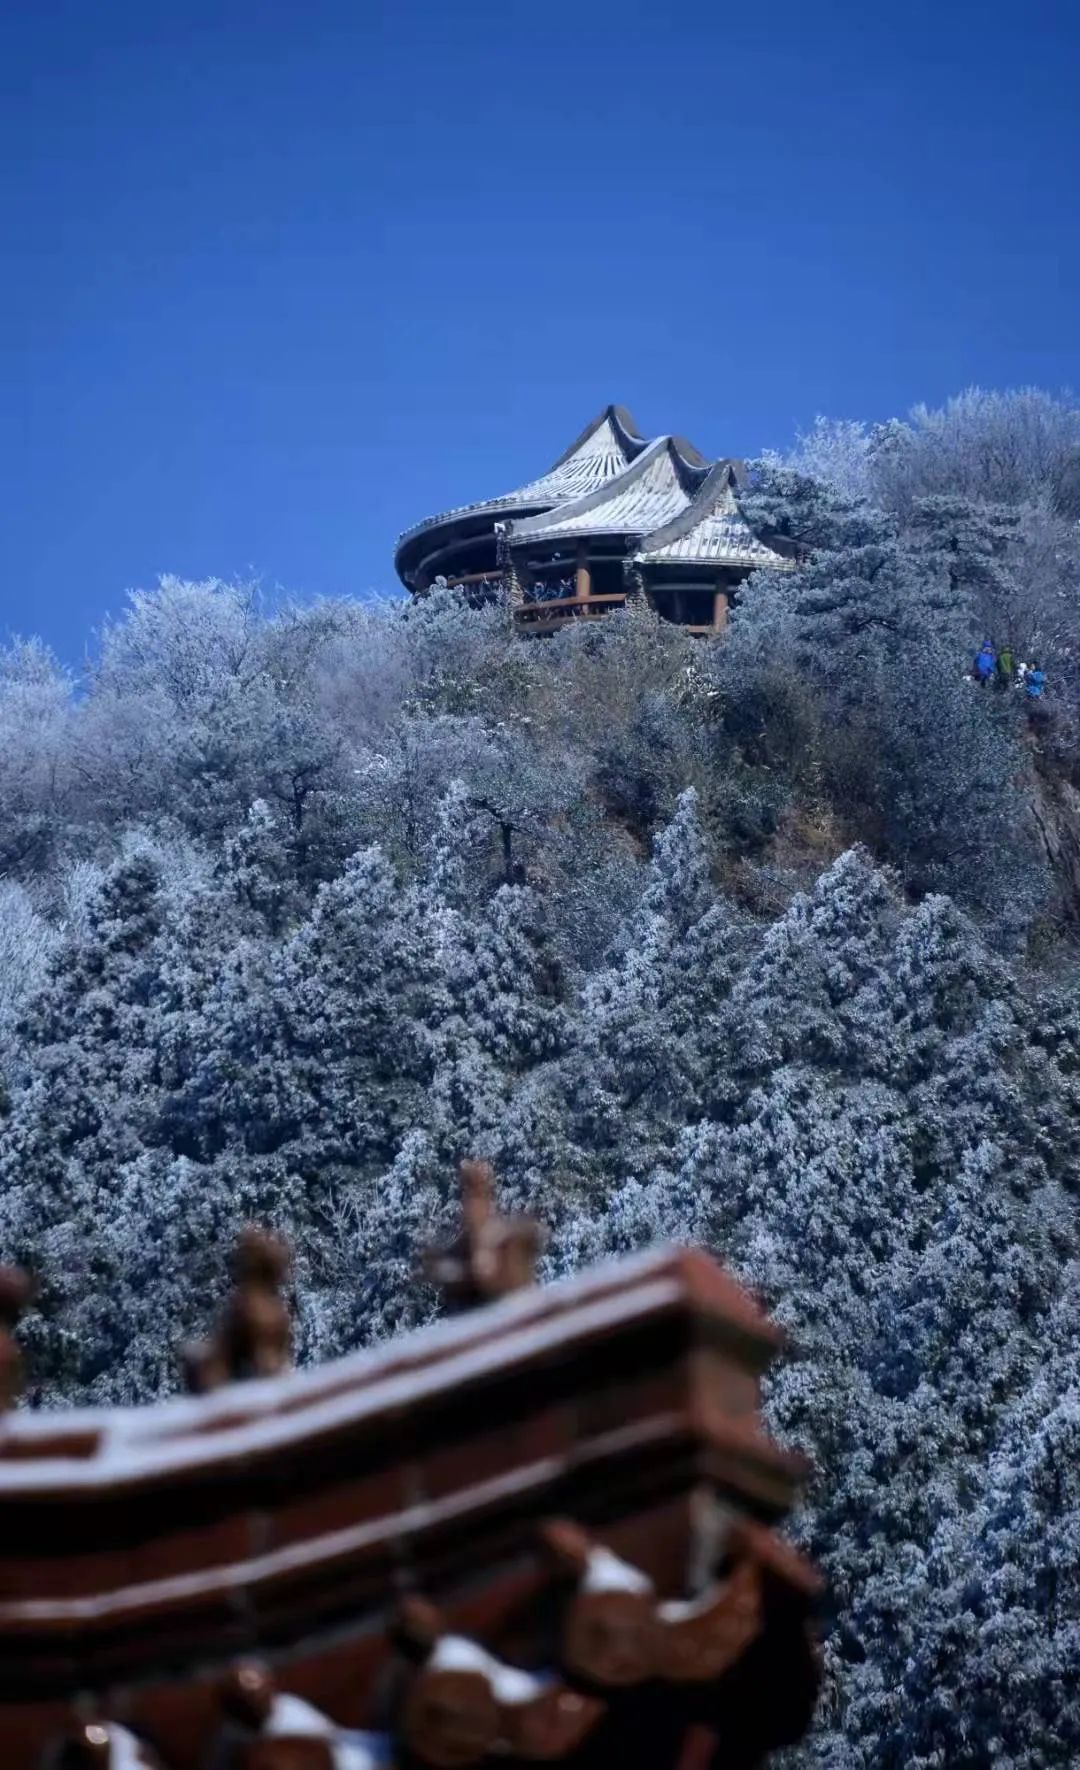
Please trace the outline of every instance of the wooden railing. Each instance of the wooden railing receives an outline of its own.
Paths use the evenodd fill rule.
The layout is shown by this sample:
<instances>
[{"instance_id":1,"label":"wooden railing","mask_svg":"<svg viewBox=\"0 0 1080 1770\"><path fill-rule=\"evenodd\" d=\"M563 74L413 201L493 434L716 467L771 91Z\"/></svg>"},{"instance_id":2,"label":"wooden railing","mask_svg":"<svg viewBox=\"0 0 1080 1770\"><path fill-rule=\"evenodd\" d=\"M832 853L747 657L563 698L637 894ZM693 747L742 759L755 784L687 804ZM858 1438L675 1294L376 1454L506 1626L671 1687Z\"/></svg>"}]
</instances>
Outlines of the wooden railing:
<instances>
[{"instance_id":1,"label":"wooden railing","mask_svg":"<svg viewBox=\"0 0 1080 1770\"><path fill-rule=\"evenodd\" d=\"M612 605L623 605L626 601L626 592L593 594L582 598L576 596L522 604L515 607L514 616L517 623L531 626L551 624L556 625L570 619L588 617L592 614L599 615L608 611Z\"/></svg>"},{"instance_id":2,"label":"wooden railing","mask_svg":"<svg viewBox=\"0 0 1080 1770\"><path fill-rule=\"evenodd\" d=\"M514 608L514 618L517 625L534 630L553 629L573 619L597 619L608 613L613 605L625 605L627 598L626 593L608 593L588 596L584 598L572 597L519 605ZM698 637L717 637L723 633L724 627L713 622L705 623L672 622L685 632Z\"/></svg>"}]
</instances>

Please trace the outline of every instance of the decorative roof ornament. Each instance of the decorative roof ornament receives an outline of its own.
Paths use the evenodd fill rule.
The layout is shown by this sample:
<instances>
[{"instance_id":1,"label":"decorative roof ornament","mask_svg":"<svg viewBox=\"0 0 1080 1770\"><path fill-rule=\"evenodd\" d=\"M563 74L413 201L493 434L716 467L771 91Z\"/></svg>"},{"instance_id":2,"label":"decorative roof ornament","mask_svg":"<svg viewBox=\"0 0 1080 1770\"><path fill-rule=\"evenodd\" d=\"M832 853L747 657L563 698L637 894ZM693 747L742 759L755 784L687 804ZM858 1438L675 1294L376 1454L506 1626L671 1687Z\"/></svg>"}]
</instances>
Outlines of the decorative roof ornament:
<instances>
[{"instance_id":1,"label":"decorative roof ornament","mask_svg":"<svg viewBox=\"0 0 1080 1770\"><path fill-rule=\"evenodd\" d=\"M488 1303L535 1283L537 1259L546 1242L546 1231L530 1216L501 1216L496 1206L494 1171L486 1161L464 1160L459 1169L462 1226L459 1235L447 1247L424 1250L422 1261L425 1276L443 1295L450 1309L459 1312Z\"/></svg>"},{"instance_id":2,"label":"decorative roof ornament","mask_svg":"<svg viewBox=\"0 0 1080 1770\"><path fill-rule=\"evenodd\" d=\"M233 1286L212 1336L185 1349L183 1361L188 1388L195 1393L205 1393L233 1381L279 1375L291 1366L291 1316L281 1291L290 1270L290 1253L285 1243L274 1234L251 1225L241 1232L232 1260Z\"/></svg>"},{"instance_id":3,"label":"decorative roof ornament","mask_svg":"<svg viewBox=\"0 0 1080 1770\"><path fill-rule=\"evenodd\" d=\"M322 1711L298 1696L280 1692L271 1671L260 1662L250 1661L237 1664L221 1687L221 1708L226 1727L212 1760L217 1770L392 1770L390 1735L339 1727Z\"/></svg>"},{"instance_id":4,"label":"decorative roof ornament","mask_svg":"<svg viewBox=\"0 0 1080 1770\"><path fill-rule=\"evenodd\" d=\"M764 1627L762 1572L749 1543L733 1526L728 1551L729 1571L723 1580L711 1575L703 1591L691 1597L660 1601L650 1578L590 1538L587 1533L568 1521L558 1520L542 1528L542 1539L555 1558L576 1579L576 1591L564 1614L561 1660L570 1673L598 1688L623 1688L657 1677L673 1684L704 1682L720 1678L750 1647Z\"/></svg>"}]
</instances>

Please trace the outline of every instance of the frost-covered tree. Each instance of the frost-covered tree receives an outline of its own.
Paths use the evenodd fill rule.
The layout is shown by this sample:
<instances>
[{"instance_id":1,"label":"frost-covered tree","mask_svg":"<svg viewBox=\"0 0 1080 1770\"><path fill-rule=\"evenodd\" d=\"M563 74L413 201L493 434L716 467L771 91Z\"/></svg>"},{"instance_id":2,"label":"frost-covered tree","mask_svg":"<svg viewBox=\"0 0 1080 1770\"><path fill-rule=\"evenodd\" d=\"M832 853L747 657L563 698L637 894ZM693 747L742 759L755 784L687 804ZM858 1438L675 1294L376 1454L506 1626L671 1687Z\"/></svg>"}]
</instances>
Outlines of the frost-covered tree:
<instances>
[{"instance_id":1,"label":"frost-covered tree","mask_svg":"<svg viewBox=\"0 0 1080 1770\"><path fill-rule=\"evenodd\" d=\"M25 1262L43 1285L37 1337L48 1375L61 1382L92 1385L116 1353L92 1331L80 1331L73 1325L100 1280L103 1312L116 1271L98 1260L102 1224L112 1194L123 1192L127 1170L141 1158L153 1118L158 1085L155 1021L157 984L152 955L162 916L161 878L150 855L141 851L111 868L89 908L87 927L54 946L42 989L25 1005L20 1030L28 1079L15 1098L0 1148L0 1236L7 1258Z\"/></svg>"},{"instance_id":2,"label":"frost-covered tree","mask_svg":"<svg viewBox=\"0 0 1080 1770\"><path fill-rule=\"evenodd\" d=\"M297 888L295 869L286 833L264 800L255 800L244 822L225 842L220 875L224 895L233 899L237 915L252 932L277 937L298 917L304 900Z\"/></svg>"},{"instance_id":3,"label":"frost-covered tree","mask_svg":"<svg viewBox=\"0 0 1080 1770\"><path fill-rule=\"evenodd\" d=\"M1005 1740L1019 1763L1053 1762L1073 1733L1061 1669L1071 1645L1066 1608L1045 1651L1025 1647L1023 1691L1007 1694L1008 1649L1055 1578L1075 1529L1065 1486L1049 1481L1052 1546L1019 1581L1007 1511L981 1496L1017 1475L1016 1410L1028 1408L1028 1436L1059 1433L1070 1416L1039 1377L1072 1309L1069 1261L1076 1258L1075 1208L1067 1154L1033 1132L1045 1114L1046 1060L1030 1038L1029 1007L975 929L943 898L911 910L862 855L846 855L770 929L733 984L728 1086L712 1117L684 1127L651 1173L630 1172L602 1201L581 1200L560 1227L555 1256L564 1263L668 1235L707 1240L762 1295L793 1335L796 1353L773 1374L767 1403L775 1432L810 1452L819 1472L803 1534L829 1576L828 1698L818 1732L798 1755L800 1764L998 1762ZM1061 1012L1052 1040L1065 1056L1073 1047ZM1005 1627L1000 1652L990 1644L996 1619ZM896 1690L911 1690L912 1704L897 1706Z\"/></svg>"},{"instance_id":4,"label":"frost-covered tree","mask_svg":"<svg viewBox=\"0 0 1080 1770\"><path fill-rule=\"evenodd\" d=\"M872 499L875 490L872 478L872 429L861 421L832 419L819 415L810 430L799 434L793 449L777 459L778 464L833 487L840 495L849 499Z\"/></svg>"},{"instance_id":5,"label":"frost-covered tree","mask_svg":"<svg viewBox=\"0 0 1080 1770\"><path fill-rule=\"evenodd\" d=\"M270 1161L277 1172L298 1174L315 1197L338 1167L367 1173L392 1159L398 1141L414 1120L420 1090L431 1074L430 995L436 980L431 934L415 891L405 888L377 849L354 855L339 879L321 888L310 915L284 943L256 957L253 971L237 963L207 1006L206 1055L190 1087L193 1113L200 1114L207 1155L227 1141L233 1160Z\"/></svg>"},{"instance_id":6,"label":"frost-covered tree","mask_svg":"<svg viewBox=\"0 0 1080 1770\"><path fill-rule=\"evenodd\" d=\"M0 876L27 878L62 863L72 809L76 763L72 682L51 655L38 641L16 642L0 649Z\"/></svg>"},{"instance_id":7,"label":"frost-covered tree","mask_svg":"<svg viewBox=\"0 0 1080 1770\"><path fill-rule=\"evenodd\" d=\"M504 1168L514 1139L506 1134L513 1095L528 1075L556 1059L573 1041L564 1002L562 973L548 935L544 903L534 888L504 884L491 891L487 864L490 851L490 821L462 782L454 781L440 805L424 898L441 985L433 999L431 1030L435 1069L429 1096L427 1122L435 1149L454 1162L471 1151L498 1156Z\"/></svg>"},{"instance_id":8,"label":"frost-covered tree","mask_svg":"<svg viewBox=\"0 0 1080 1770\"><path fill-rule=\"evenodd\" d=\"M1034 388L997 392L974 387L935 409L917 405L906 422L895 421L879 428L872 437L872 471L875 496L893 508L903 509L919 497L951 494L987 504L1043 505L1074 521L1080 513L1080 413L1074 401L1060 399Z\"/></svg>"},{"instance_id":9,"label":"frost-covered tree","mask_svg":"<svg viewBox=\"0 0 1080 1770\"><path fill-rule=\"evenodd\" d=\"M730 698L732 730L741 731L740 704L749 707L778 670L801 683L819 793L881 857L896 865L913 892L948 889L974 905L997 904L1007 939L1030 923L1045 895L1045 873L1033 843L1022 782L1029 767L1021 747L1020 712L1012 697L980 696L966 680L980 620L1007 606L1011 579L1006 556L1015 525L1010 515L941 497L918 502L907 532L866 505L856 507L784 471L764 475L757 495L775 523L813 537L813 549L796 571L756 574L734 622L730 653L719 667L721 692Z\"/></svg>"},{"instance_id":10,"label":"frost-covered tree","mask_svg":"<svg viewBox=\"0 0 1080 1770\"><path fill-rule=\"evenodd\" d=\"M35 644L10 646L0 664L0 1257L26 1259L42 1282L28 1325L32 1401L147 1399L175 1382L175 1344L206 1324L240 1223L270 1222L293 1241L299 1356L319 1359L428 1319L438 1301L414 1280L415 1245L449 1226L458 1156L492 1156L508 1202L552 1223L551 1273L664 1238L703 1241L760 1292L794 1339L767 1388L772 1430L811 1453L817 1472L796 1528L828 1572L826 1698L801 1766L1064 1764L1077 1756L1076 1274L1080 1141L1080 1004L1074 948L1080 889L1080 562L1076 411L1043 395L973 395L885 428L825 422L754 472L743 507L791 563L746 581L725 639L699 643L640 603L542 644L521 644L504 606L475 607L447 587L412 601L268 606L248 586L168 580L131 598L76 684ZM1045 661L1049 692L1035 720L1021 695L979 691L967 678L972 648L987 635Z\"/></svg>"},{"instance_id":11,"label":"frost-covered tree","mask_svg":"<svg viewBox=\"0 0 1080 1770\"><path fill-rule=\"evenodd\" d=\"M28 892L13 881L0 880L0 1075L7 1073L12 1081L23 1050L18 1024L27 1002L43 984L49 960L58 937L54 926L36 909Z\"/></svg>"},{"instance_id":12,"label":"frost-covered tree","mask_svg":"<svg viewBox=\"0 0 1080 1770\"><path fill-rule=\"evenodd\" d=\"M747 942L738 920L714 890L694 792L689 788L681 797L672 821L658 836L642 897L621 932L607 964L592 972L581 994L580 1044L566 1069L565 1094L582 1176L590 1175L594 1187L628 1172L647 1173L679 1125L700 1115L703 1099L713 1091L717 1052L729 1039L725 1008Z\"/></svg>"}]
</instances>

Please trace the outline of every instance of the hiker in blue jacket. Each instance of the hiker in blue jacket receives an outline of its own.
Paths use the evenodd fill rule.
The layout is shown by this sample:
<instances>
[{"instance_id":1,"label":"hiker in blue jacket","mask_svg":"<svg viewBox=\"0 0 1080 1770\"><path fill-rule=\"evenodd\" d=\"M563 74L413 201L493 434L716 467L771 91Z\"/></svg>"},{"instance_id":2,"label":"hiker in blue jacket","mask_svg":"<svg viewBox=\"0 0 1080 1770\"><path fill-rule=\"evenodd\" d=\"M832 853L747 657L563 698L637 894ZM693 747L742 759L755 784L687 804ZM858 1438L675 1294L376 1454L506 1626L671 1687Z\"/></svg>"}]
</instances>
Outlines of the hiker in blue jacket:
<instances>
[{"instance_id":1,"label":"hiker in blue jacket","mask_svg":"<svg viewBox=\"0 0 1080 1770\"><path fill-rule=\"evenodd\" d=\"M973 675L980 684L984 685L991 681L995 673L997 659L995 650L991 642L987 639L974 659Z\"/></svg>"},{"instance_id":2,"label":"hiker in blue jacket","mask_svg":"<svg viewBox=\"0 0 1080 1770\"><path fill-rule=\"evenodd\" d=\"M1045 673L1037 662L1033 662L1025 675L1024 685L1026 696L1030 699L1037 700L1043 697L1046 680Z\"/></svg>"}]
</instances>

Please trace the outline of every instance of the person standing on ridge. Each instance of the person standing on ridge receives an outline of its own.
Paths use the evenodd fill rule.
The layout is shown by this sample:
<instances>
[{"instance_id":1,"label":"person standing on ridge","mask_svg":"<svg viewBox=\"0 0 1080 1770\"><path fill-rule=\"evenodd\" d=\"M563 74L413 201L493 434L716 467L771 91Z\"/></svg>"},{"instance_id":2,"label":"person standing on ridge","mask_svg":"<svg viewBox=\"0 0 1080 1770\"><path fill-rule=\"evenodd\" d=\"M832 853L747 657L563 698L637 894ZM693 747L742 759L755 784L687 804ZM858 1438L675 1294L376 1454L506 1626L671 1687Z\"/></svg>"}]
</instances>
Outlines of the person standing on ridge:
<instances>
[{"instance_id":1,"label":"person standing on ridge","mask_svg":"<svg viewBox=\"0 0 1080 1770\"><path fill-rule=\"evenodd\" d=\"M1011 688L1014 682L1015 669L1013 653L1011 647L1007 645L998 654L995 681L995 687L1004 690Z\"/></svg>"},{"instance_id":2,"label":"person standing on ridge","mask_svg":"<svg viewBox=\"0 0 1080 1770\"><path fill-rule=\"evenodd\" d=\"M986 685L993 677L997 662L996 652L991 642L987 639L974 659L973 674L976 680L982 685Z\"/></svg>"},{"instance_id":3,"label":"person standing on ridge","mask_svg":"<svg viewBox=\"0 0 1080 1770\"><path fill-rule=\"evenodd\" d=\"M1046 675L1037 661L1033 661L1026 673L1025 680L1025 693L1028 698L1034 700L1042 700L1046 682Z\"/></svg>"}]
</instances>

